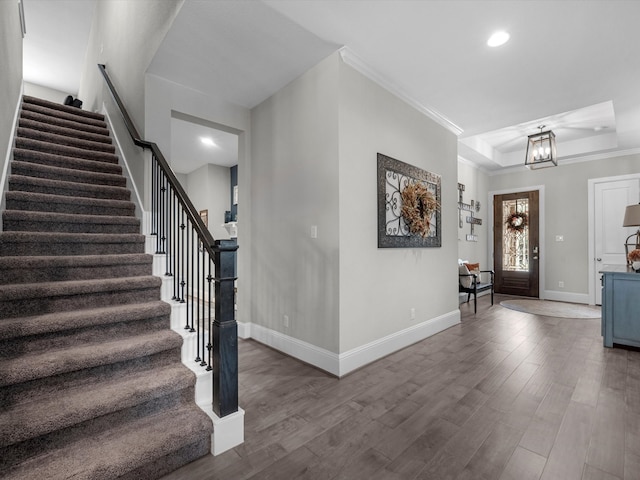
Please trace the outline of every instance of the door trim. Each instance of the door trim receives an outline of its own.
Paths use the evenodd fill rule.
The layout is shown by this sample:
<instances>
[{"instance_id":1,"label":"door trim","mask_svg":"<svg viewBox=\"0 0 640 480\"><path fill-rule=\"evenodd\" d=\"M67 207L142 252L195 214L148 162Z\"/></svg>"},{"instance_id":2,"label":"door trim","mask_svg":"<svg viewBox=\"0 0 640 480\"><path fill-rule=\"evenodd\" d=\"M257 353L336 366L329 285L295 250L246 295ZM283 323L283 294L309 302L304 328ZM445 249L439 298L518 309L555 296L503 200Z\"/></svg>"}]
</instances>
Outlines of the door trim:
<instances>
[{"instance_id":1,"label":"door trim","mask_svg":"<svg viewBox=\"0 0 640 480\"><path fill-rule=\"evenodd\" d=\"M539 257L542 261L539 264L539 299L546 299L545 280L545 267L546 259L545 236L545 185L535 185L496 191L490 191L488 194L488 204L492 208L487 208L488 212L488 216L487 225L491 227L488 230L488 259L491 263L493 269L494 256L494 252L493 248L494 240L493 224L494 220L493 208L494 196L499 195L532 191L538 191L539 197Z\"/></svg>"},{"instance_id":2,"label":"door trim","mask_svg":"<svg viewBox=\"0 0 640 480\"><path fill-rule=\"evenodd\" d=\"M595 186L599 183L603 183L621 181L627 180L640 179L640 174L628 174L616 176L588 179L588 253L587 260L589 268L588 271L589 278L588 287L588 303L595 306L596 292L596 288L600 287L596 285L595 278L595 266L594 264L595 256Z\"/></svg>"}]
</instances>

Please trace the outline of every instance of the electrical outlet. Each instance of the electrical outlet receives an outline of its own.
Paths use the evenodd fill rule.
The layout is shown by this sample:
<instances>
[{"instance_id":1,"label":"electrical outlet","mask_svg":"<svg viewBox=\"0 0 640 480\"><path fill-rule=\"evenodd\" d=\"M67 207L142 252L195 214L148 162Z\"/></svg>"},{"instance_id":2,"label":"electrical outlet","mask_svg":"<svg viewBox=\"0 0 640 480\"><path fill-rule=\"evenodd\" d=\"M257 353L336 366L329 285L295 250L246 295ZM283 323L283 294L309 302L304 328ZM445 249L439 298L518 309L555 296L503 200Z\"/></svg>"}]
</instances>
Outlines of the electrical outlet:
<instances>
[{"instance_id":1,"label":"electrical outlet","mask_svg":"<svg viewBox=\"0 0 640 480\"><path fill-rule=\"evenodd\" d=\"M287 315L283 315L283 324L284 328L289 328L290 323L289 322L289 316Z\"/></svg>"},{"instance_id":2,"label":"electrical outlet","mask_svg":"<svg viewBox=\"0 0 640 480\"><path fill-rule=\"evenodd\" d=\"M310 237L315 239L316 238L318 237L318 229L317 225L312 225L310 228Z\"/></svg>"},{"instance_id":3,"label":"electrical outlet","mask_svg":"<svg viewBox=\"0 0 640 480\"><path fill-rule=\"evenodd\" d=\"M411 320L415 320L416 318L416 310L415 308L411 308L410 311L410 318Z\"/></svg>"},{"instance_id":4,"label":"electrical outlet","mask_svg":"<svg viewBox=\"0 0 640 480\"><path fill-rule=\"evenodd\" d=\"M564 288L564 281L559 281L558 284L559 288Z\"/></svg>"}]
</instances>

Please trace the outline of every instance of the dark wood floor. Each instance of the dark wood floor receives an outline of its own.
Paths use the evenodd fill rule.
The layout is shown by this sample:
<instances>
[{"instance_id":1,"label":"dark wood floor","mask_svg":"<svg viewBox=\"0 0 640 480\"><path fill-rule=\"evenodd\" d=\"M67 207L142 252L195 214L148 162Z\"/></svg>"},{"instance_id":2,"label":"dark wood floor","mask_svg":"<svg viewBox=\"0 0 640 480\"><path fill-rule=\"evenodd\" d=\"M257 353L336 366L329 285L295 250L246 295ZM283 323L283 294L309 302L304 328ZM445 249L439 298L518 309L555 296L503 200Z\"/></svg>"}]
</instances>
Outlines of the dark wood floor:
<instances>
[{"instance_id":1,"label":"dark wood floor","mask_svg":"<svg viewBox=\"0 0 640 480\"><path fill-rule=\"evenodd\" d=\"M191 479L348 479L403 480L408 479L625 480L640 479L640 352L602 347L599 320L580 320L543 317L508 310L481 297L476 316L469 305L462 304L462 323L338 380L250 340L240 343L240 402L245 411L245 444L216 457L207 456L173 473L164 480Z\"/></svg>"}]
</instances>

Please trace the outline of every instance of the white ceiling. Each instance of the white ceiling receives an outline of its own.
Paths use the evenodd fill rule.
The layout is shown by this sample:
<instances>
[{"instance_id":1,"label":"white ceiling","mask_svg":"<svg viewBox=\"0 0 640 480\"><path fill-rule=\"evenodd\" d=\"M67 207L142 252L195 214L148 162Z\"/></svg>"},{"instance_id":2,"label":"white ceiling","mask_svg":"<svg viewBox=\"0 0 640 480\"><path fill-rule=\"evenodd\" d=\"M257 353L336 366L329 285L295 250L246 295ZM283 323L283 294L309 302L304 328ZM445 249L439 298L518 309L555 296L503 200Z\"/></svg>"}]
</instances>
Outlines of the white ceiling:
<instances>
[{"instance_id":1,"label":"white ceiling","mask_svg":"<svg viewBox=\"0 0 640 480\"><path fill-rule=\"evenodd\" d=\"M523 164L527 136L543 123L557 134L560 163L573 159L585 159L640 152L640 28L640 0L515 0L499 1L465 0L186 0L167 36L149 67L150 73L251 108L343 45L379 82L427 111L438 112L460 135L459 155L490 171ZM491 32L503 28L511 33L511 40L501 47L490 49L485 43ZM26 0L24 2L67 4L76 2ZM33 27L27 14L27 32Z\"/></svg>"},{"instance_id":2,"label":"white ceiling","mask_svg":"<svg viewBox=\"0 0 640 480\"><path fill-rule=\"evenodd\" d=\"M172 167L175 172L185 174L191 173L206 164L213 164L228 167L238 164L238 136L213 127L202 122L193 121L189 119L177 118L174 115L171 119L171 157ZM212 140L213 146L202 142L203 137Z\"/></svg>"}]
</instances>

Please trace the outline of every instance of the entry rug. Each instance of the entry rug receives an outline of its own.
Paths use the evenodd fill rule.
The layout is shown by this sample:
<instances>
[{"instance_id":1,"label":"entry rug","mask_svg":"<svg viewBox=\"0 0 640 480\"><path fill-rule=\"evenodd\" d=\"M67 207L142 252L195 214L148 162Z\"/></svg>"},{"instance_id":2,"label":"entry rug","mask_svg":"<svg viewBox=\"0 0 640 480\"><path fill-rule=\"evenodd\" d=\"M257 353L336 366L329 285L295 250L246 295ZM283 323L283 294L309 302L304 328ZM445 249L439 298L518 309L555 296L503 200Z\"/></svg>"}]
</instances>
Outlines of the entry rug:
<instances>
[{"instance_id":1,"label":"entry rug","mask_svg":"<svg viewBox=\"0 0 640 480\"><path fill-rule=\"evenodd\" d=\"M513 300L505 300L500 303L503 307L522 312L527 313L553 317L585 319L601 318L601 308L598 306L551 301L531 299L515 299Z\"/></svg>"}]
</instances>

